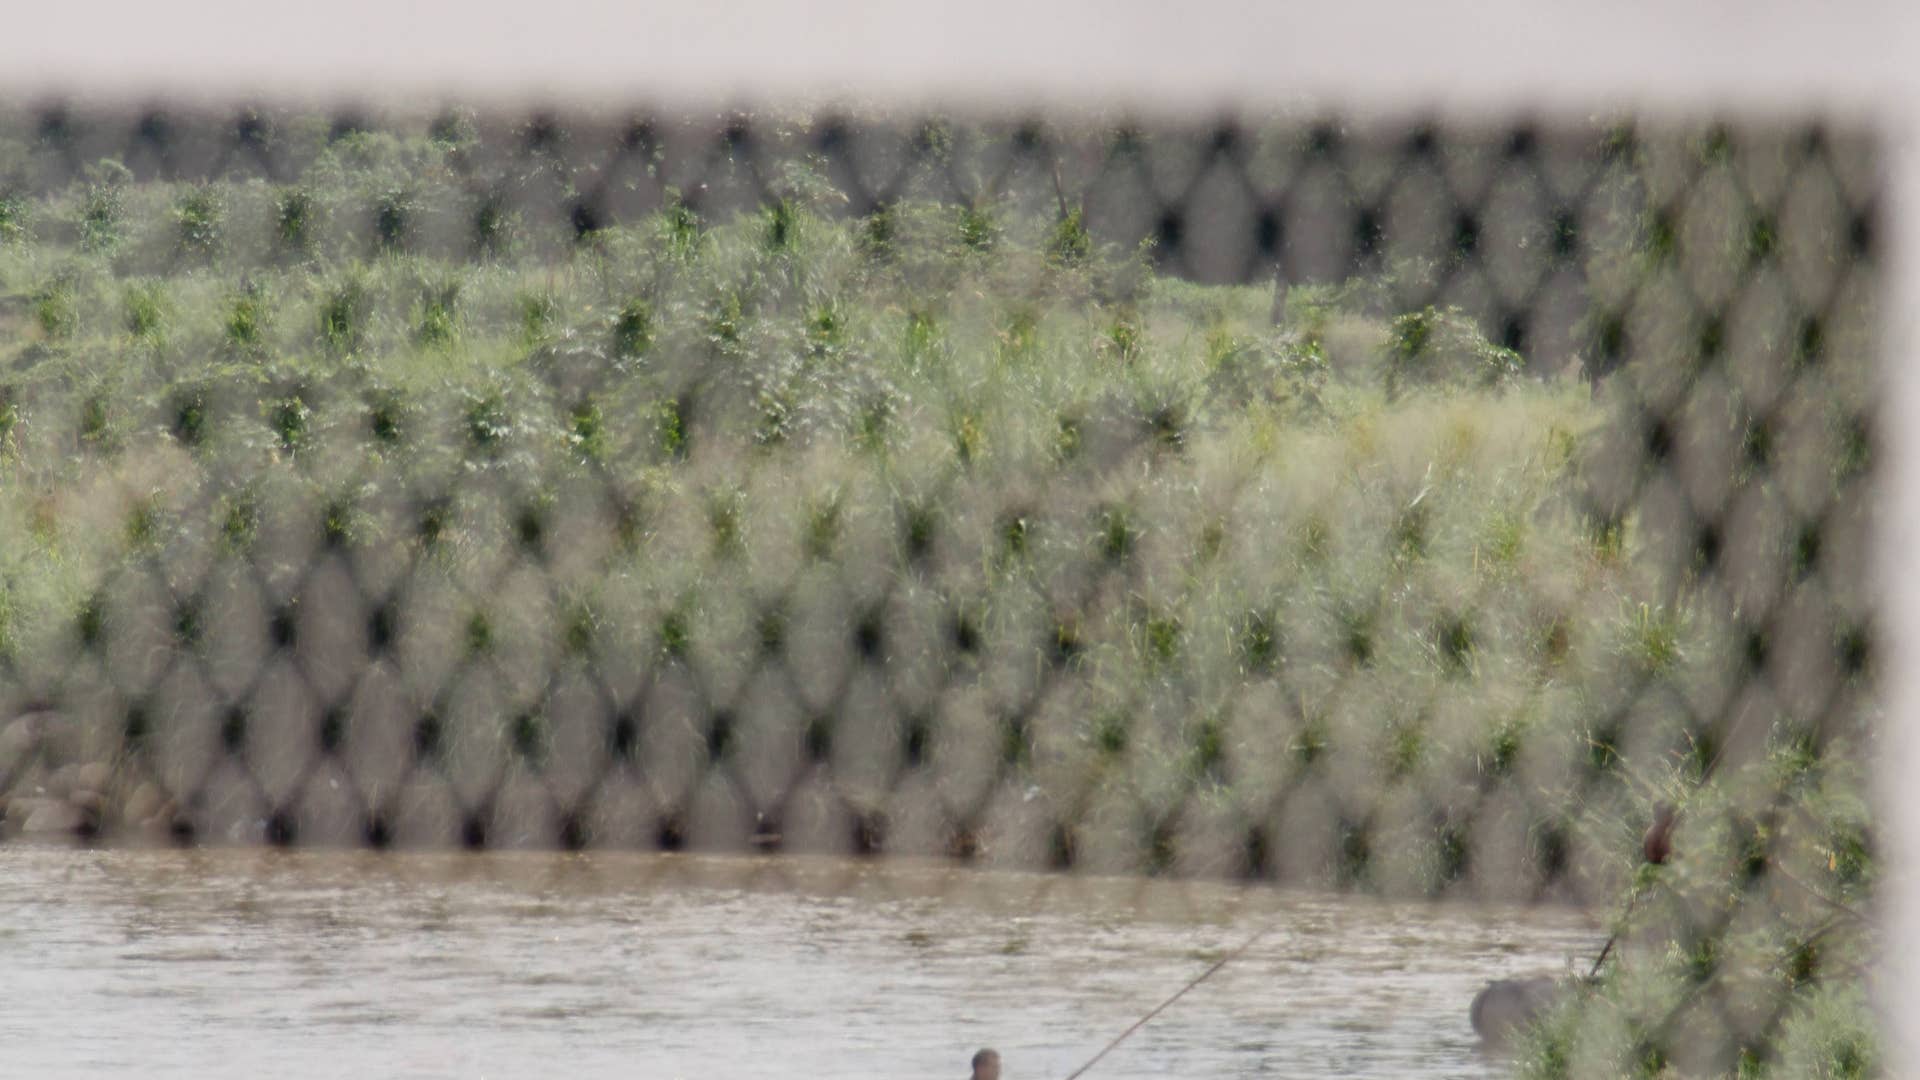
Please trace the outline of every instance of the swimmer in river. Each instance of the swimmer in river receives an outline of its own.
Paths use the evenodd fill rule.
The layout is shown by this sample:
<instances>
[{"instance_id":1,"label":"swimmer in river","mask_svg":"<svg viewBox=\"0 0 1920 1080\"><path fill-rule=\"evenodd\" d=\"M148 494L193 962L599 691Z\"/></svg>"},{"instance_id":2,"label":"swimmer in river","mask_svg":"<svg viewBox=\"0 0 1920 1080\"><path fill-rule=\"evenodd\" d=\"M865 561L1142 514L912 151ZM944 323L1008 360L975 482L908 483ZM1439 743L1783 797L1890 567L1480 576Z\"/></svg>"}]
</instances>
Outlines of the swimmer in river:
<instances>
[{"instance_id":1,"label":"swimmer in river","mask_svg":"<svg viewBox=\"0 0 1920 1080\"><path fill-rule=\"evenodd\" d=\"M972 1058L972 1067L971 1080L1000 1080L1001 1071L1000 1064L1000 1055L994 1049L981 1049Z\"/></svg>"}]
</instances>

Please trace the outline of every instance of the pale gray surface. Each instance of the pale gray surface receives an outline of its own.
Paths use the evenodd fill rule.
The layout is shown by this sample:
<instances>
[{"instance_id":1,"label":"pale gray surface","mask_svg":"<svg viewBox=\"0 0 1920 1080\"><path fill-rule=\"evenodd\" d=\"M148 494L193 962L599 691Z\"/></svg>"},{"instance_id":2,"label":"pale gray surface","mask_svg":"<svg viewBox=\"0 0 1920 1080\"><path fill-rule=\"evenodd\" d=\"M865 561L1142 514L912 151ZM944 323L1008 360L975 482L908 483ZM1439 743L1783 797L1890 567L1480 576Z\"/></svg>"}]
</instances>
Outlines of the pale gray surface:
<instances>
[{"instance_id":1,"label":"pale gray surface","mask_svg":"<svg viewBox=\"0 0 1920 1080\"><path fill-rule=\"evenodd\" d=\"M832 93L1001 100L1201 106L1307 96L1402 108L1448 105L1589 109L1606 101L1661 106L1802 107L1811 102L1875 108L1914 82L1915 7L1886 0L1851 0L1817 7L1788 0L1667 0L1604 4L1501 0L1464 4L1415 4L1386 0L1310 4L1211 0L1060 0L1042 4L1005 0L905 4L884 0L796 4L767 0L722 0L676 5L574 0L538 4L360 0L274 10L247 0L206 0L191 7L122 3L19 5L0 26L0 85L140 93L476 94L520 100L560 96L677 95L698 98Z\"/></svg>"},{"instance_id":2,"label":"pale gray surface","mask_svg":"<svg viewBox=\"0 0 1920 1080\"><path fill-rule=\"evenodd\" d=\"M1471 1077L1497 1073L1476 1051L1466 1007L1488 977L1561 969L1599 944L1589 916L1559 908L1492 912L1182 883L997 874L900 863L623 856L104 851L0 847L0 968L7 988L0 1014L0 1073L12 1076L508 1076L748 1078L959 1077L977 1045L1001 1048L1010 1080L1064 1076L1118 1032L1263 924L1272 929L1255 947L1160 1016L1088 1075L1094 1078L1290 1076Z\"/></svg>"}]
</instances>

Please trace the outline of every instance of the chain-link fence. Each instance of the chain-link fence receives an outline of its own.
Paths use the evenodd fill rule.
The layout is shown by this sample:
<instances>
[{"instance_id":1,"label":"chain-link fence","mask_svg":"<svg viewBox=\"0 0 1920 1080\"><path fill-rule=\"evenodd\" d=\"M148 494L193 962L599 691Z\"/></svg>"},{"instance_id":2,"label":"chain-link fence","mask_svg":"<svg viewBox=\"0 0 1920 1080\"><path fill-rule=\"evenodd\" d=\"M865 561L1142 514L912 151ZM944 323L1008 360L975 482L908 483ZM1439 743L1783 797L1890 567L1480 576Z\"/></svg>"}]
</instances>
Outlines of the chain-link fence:
<instances>
[{"instance_id":1,"label":"chain-link fence","mask_svg":"<svg viewBox=\"0 0 1920 1080\"><path fill-rule=\"evenodd\" d=\"M1319 115L1146 122L1118 116L666 115L94 112L58 104L11 112L0 125L0 786L6 833L198 843L747 850L932 855L1031 869L1245 877L1413 895L1627 902L1613 965L1532 1051L1543 1074L1872 1067L1860 990L1874 849L1862 774L1873 743L1874 584L1868 579L1880 165L1871 134L1831 122L1398 121Z\"/></svg>"}]
</instances>

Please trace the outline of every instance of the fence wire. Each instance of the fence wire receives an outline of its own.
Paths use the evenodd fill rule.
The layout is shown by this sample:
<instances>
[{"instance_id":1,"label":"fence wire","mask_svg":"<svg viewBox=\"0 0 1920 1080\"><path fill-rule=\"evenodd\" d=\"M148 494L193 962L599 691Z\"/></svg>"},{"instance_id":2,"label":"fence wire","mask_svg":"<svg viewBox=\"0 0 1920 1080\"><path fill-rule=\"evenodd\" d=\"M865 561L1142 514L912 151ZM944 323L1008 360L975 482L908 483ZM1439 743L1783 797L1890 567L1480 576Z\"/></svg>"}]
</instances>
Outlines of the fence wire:
<instances>
[{"instance_id":1,"label":"fence wire","mask_svg":"<svg viewBox=\"0 0 1920 1080\"><path fill-rule=\"evenodd\" d=\"M1202 122L1082 115L723 114L108 110L55 102L0 116L0 834L179 843L745 850L935 856L1027 869L1238 877L1427 896L1624 903L1616 965L1535 1047L1542 1075L1872 1068L1860 1009L1873 859L1863 771L1872 751L1876 587L1869 577L1881 180L1872 132L1831 122L1225 116Z\"/></svg>"}]
</instances>

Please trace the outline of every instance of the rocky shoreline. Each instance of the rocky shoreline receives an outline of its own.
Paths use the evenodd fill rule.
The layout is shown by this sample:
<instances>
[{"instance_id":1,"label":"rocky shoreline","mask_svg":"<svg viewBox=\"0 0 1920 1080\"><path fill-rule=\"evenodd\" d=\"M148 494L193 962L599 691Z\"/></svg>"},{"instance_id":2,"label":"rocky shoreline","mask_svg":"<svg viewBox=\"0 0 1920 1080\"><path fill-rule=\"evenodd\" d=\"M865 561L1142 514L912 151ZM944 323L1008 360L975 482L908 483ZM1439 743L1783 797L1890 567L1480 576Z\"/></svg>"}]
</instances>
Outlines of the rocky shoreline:
<instances>
[{"instance_id":1,"label":"rocky shoreline","mask_svg":"<svg viewBox=\"0 0 1920 1080\"><path fill-rule=\"evenodd\" d=\"M0 729L0 839L16 837L91 839L109 835L117 840L164 839L173 832L178 810L177 802L152 780L133 777L110 761L71 762L49 767L46 743L61 721L57 713L42 711L21 715Z\"/></svg>"}]
</instances>

